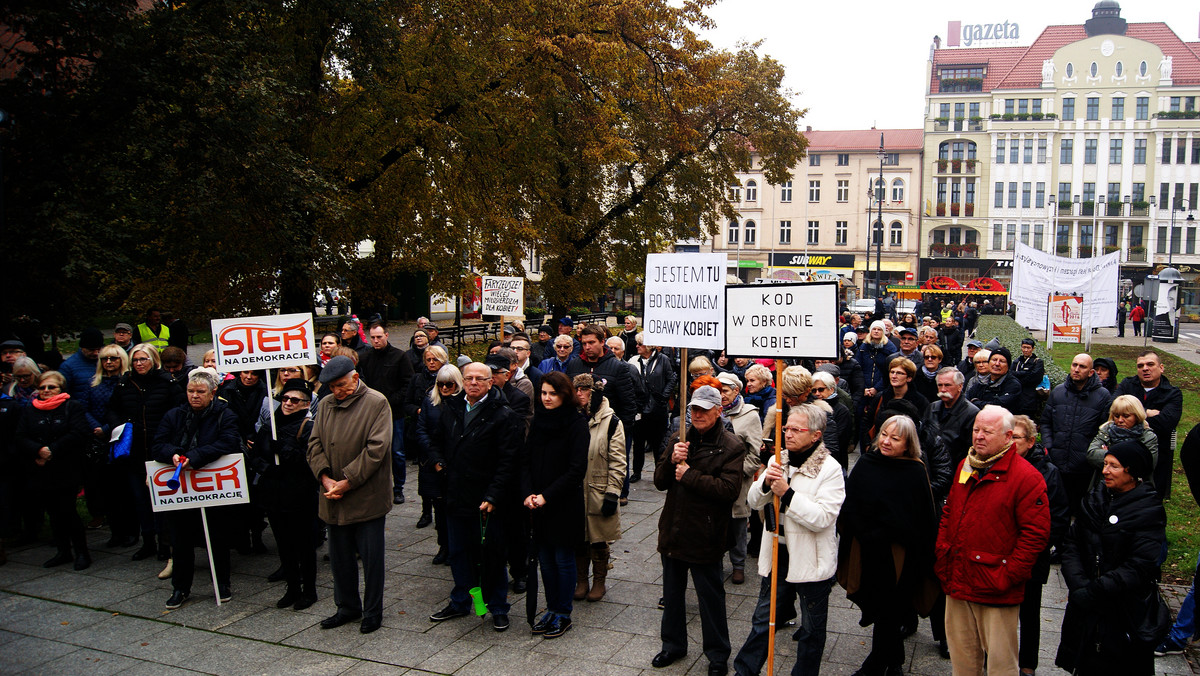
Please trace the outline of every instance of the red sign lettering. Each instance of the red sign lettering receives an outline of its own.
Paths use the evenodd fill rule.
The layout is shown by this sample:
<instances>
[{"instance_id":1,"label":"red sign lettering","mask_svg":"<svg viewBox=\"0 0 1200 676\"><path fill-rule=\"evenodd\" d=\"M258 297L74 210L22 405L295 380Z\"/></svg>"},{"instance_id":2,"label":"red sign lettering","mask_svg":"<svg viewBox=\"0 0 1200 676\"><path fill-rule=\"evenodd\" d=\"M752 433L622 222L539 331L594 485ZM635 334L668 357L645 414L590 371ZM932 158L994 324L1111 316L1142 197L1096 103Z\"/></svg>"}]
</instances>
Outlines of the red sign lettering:
<instances>
[{"instance_id":1,"label":"red sign lettering","mask_svg":"<svg viewBox=\"0 0 1200 676\"><path fill-rule=\"evenodd\" d=\"M237 324L226 328L219 333L217 339L222 348L222 353L227 356L280 353L298 351L306 351L310 349L310 337L306 329L306 323L302 322L290 327L278 327L260 324Z\"/></svg>"},{"instance_id":2,"label":"red sign lettering","mask_svg":"<svg viewBox=\"0 0 1200 676\"><path fill-rule=\"evenodd\" d=\"M241 489L241 482L237 470L237 460L226 465L218 467L206 467L198 469L188 469L180 474L180 488L171 491L167 486L167 482L174 473L174 467L168 467L160 469L154 473L152 479L155 485L161 489L156 493L162 496L169 496L176 493L183 494L220 492Z\"/></svg>"}]
</instances>

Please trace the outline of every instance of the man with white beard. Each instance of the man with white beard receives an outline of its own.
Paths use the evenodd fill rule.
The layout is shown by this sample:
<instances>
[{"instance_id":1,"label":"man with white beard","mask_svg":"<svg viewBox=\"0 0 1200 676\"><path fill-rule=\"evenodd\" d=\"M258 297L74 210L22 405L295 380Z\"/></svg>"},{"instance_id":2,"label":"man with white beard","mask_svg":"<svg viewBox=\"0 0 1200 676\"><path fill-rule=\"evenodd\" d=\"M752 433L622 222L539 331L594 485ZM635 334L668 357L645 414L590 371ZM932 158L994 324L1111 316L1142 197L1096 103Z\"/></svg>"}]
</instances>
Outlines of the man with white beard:
<instances>
[{"instance_id":1,"label":"man with white beard","mask_svg":"<svg viewBox=\"0 0 1200 676\"><path fill-rule=\"evenodd\" d=\"M972 431L975 417L980 409L962 396L965 379L961 371L951 365L940 369L936 377L938 400L932 403L927 410L924 417L923 426L927 433L939 435L951 457L952 466L956 467L966 456L972 441Z\"/></svg>"}]
</instances>

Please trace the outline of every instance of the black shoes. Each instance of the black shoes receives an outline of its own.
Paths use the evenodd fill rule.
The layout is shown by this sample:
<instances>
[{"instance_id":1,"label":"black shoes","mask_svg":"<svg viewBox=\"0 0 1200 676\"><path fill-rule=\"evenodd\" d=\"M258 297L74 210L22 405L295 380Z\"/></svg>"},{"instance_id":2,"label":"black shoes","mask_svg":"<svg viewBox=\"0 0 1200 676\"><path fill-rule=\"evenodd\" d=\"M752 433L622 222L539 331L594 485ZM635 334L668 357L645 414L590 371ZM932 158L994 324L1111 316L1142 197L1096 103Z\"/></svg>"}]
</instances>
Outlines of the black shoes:
<instances>
[{"instance_id":1,"label":"black shoes","mask_svg":"<svg viewBox=\"0 0 1200 676\"><path fill-rule=\"evenodd\" d=\"M359 620L362 616L361 612L357 613L344 614L340 611L321 621L320 626L323 629L332 629L343 625L353 621Z\"/></svg>"},{"instance_id":2,"label":"black shoes","mask_svg":"<svg viewBox=\"0 0 1200 676\"><path fill-rule=\"evenodd\" d=\"M70 553L71 552L62 552L60 551L53 557L43 563L43 568L51 568L71 562L74 560Z\"/></svg>"},{"instance_id":3,"label":"black shoes","mask_svg":"<svg viewBox=\"0 0 1200 676\"><path fill-rule=\"evenodd\" d=\"M165 605L166 609L171 610L181 607L189 597L189 592L175 589Z\"/></svg>"},{"instance_id":4,"label":"black shoes","mask_svg":"<svg viewBox=\"0 0 1200 676\"><path fill-rule=\"evenodd\" d=\"M369 618L364 618L360 625L360 633L364 634L368 634L377 630L381 627L382 617L371 617Z\"/></svg>"},{"instance_id":5,"label":"black shoes","mask_svg":"<svg viewBox=\"0 0 1200 676\"><path fill-rule=\"evenodd\" d=\"M156 557L158 561L165 562L172 558L171 547L167 542L160 541L158 544Z\"/></svg>"},{"instance_id":6,"label":"black shoes","mask_svg":"<svg viewBox=\"0 0 1200 676\"><path fill-rule=\"evenodd\" d=\"M545 639L553 639L563 635L570 630L572 623L571 619L567 617L556 616L544 632Z\"/></svg>"},{"instance_id":7,"label":"black shoes","mask_svg":"<svg viewBox=\"0 0 1200 676\"><path fill-rule=\"evenodd\" d=\"M682 657L686 656L686 652L674 652L663 650L656 655L652 660L652 666L656 668L662 668L670 665Z\"/></svg>"},{"instance_id":8,"label":"black shoes","mask_svg":"<svg viewBox=\"0 0 1200 676\"><path fill-rule=\"evenodd\" d=\"M496 632L505 632L510 626L510 622L508 616L505 614L494 614L492 617L492 621L493 627Z\"/></svg>"},{"instance_id":9,"label":"black shoes","mask_svg":"<svg viewBox=\"0 0 1200 676\"><path fill-rule=\"evenodd\" d=\"M227 602L231 599L231 591L229 585L218 585L218 598L222 603Z\"/></svg>"},{"instance_id":10,"label":"black shoes","mask_svg":"<svg viewBox=\"0 0 1200 676\"><path fill-rule=\"evenodd\" d=\"M302 590L295 601L293 608L298 611L304 610L314 605L318 599L316 593L309 591L307 592Z\"/></svg>"},{"instance_id":11,"label":"black shoes","mask_svg":"<svg viewBox=\"0 0 1200 676\"><path fill-rule=\"evenodd\" d=\"M556 617L551 613L547 612L532 626L531 631L533 635L538 635L545 634L548 629Z\"/></svg>"},{"instance_id":12,"label":"black shoes","mask_svg":"<svg viewBox=\"0 0 1200 676\"><path fill-rule=\"evenodd\" d=\"M432 516L428 514L423 514L416 523L416 528L421 529L425 528L432 524L433 520Z\"/></svg>"},{"instance_id":13,"label":"black shoes","mask_svg":"<svg viewBox=\"0 0 1200 676\"><path fill-rule=\"evenodd\" d=\"M400 504L404 504L406 501L404 494L401 492L394 494L393 504L399 505Z\"/></svg>"},{"instance_id":14,"label":"black shoes","mask_svg":"<svg viewBox=\"0 0 1200 676\"><path fill-rule=\"evenodd\" d=\"M270 574L266 578L268 582L277 582L282 581L286 579L286 574L282 566L278 568Z\"/></svg>"},{"instance_id":15,"label":"black shoes","mask_svg":"<svg viewBox=\"0 0 1200 676\"><path fill-rule=\"evenodd\" d=\"M629 483L638 483L641 479L641 472L636 472L630 475Z\"/></svg>"},{"instance_id":16,"label":"black shoes","mask_svg":"<svg viewBox=\"0 0 1200 676\"><path fill-rule=\"evenodd\" d=\"M144 544L132 555L132 561L139 561L157 556L157 548L153 539L148 539L142 543Z\"/></svg>"},{"instance_id":17,"label":"black shoes","mask_svg":"<svg viewBox=\"0 0 1200 676\"><path fill-rule=\"evenodd\" d=\"M950 659L950 653L948 649L948 645L946 639L942 639L938 641L938 652L939 656L943 659Z\"/></svg>"},{"instance_id":18,"label":"black shoes","mask_svg":"<svg viewBox=\"0 0 1200 676\"><path fill-rule=\"evenodd\" d=\"M92 560L90 555L85 552L77 556L74 561L74 570L79 571L84 570L91 566Z\"/></svg>"},{"instance_id":19,"label":"black shoes","mask_svg":"<svg viewBox=\"0 0 1200 676\"><path fill-rule=\"evenodd\" d=\"M521 594L527 592L527 584L525 578L514 578L511 585L511 588L514 594Z\"/></svg>"},{"instance_id":20,"label":"black shoes","mask_svg":"<svg viewBox=\"0 0 1200 676\"><path fill-rule=\"evenodd\" d=\"M442 565L448 563L448 553L445 547L440 547L438 551L432 561L432 565Z\"/></svg>"},{"instance_id":21,"label":"black shoes","mask_svg":"<svg viewBox=\"0 0 1200 676\"><path fill-rule=\"evenodd\" d=\"M286 590L284 595L276 602L276 607L280 609L286 608L294 605L299 597L299 592L294 588L289 586Z\"/></svg>"},{"instance_id":22,"label":"black shoes","mask_svg":"<svg viewBox=\"0 0 1200 676\"><path fill-rule=\"evenodd\" d=\"M728 669L727 663L710 663L707 672L709 676L726 676Z\"/></svg>"},{"instance_id":23,"label":"black shoes","mask_svg":"<svg viewBox=\"0 0 1200 676\"><path fill-rule=\"evenodd\" d=\"M459 610L450 605L441 610L430 615L429 619L432 622L441 622L461 617L465 617L468 613L464 610Z\"/></svg>"}]
</instances>

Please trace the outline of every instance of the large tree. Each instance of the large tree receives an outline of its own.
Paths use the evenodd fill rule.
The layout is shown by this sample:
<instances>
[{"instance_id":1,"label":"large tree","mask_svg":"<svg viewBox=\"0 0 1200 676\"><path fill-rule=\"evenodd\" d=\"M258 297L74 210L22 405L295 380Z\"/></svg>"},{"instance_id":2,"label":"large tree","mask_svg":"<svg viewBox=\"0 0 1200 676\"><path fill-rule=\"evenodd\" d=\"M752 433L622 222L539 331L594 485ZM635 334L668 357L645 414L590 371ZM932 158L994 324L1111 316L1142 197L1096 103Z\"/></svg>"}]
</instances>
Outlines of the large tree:
<instances>
[{"instance_id":1,"label":"large tree","mask_svg":"<svg viewBox=\"0 0 1200 676\"><path fill-rule=\"evenodd\" d=\"M98 293L132 307L157 302L200 314L307 309L315 285L337 278L386 295L384 280L401 270L428 273L433 291L459 291L467 271L516 272L523 252L535 247L545 259L543 292L557 305L592 296L612 279L637 274L645 254L680 238L713 232L725 188L756 156L770 180L781 181L804 152L798 117L781 86L783 68L748 45L733 52L714 49L694 33L707 23L705 2L677 4L657 0L442 2L299 0L194 0L114 13L88 48L89 62L61 92L71 132L53 162L70 164L71 185L56 183L49 167L37 172L48 186L39 193L21 192L9 232L22 232L21 251L51 246L83 261L82 271L63 275L66 296L82 302ZM3 86L24 96L26 119L36 120L36 88ZM19 165L42 162L32 144L16 158ZM374 255L358 261L358 243L373 241ZM45 20L32 3L22 15Z\"/></svg>"}]
</instances>

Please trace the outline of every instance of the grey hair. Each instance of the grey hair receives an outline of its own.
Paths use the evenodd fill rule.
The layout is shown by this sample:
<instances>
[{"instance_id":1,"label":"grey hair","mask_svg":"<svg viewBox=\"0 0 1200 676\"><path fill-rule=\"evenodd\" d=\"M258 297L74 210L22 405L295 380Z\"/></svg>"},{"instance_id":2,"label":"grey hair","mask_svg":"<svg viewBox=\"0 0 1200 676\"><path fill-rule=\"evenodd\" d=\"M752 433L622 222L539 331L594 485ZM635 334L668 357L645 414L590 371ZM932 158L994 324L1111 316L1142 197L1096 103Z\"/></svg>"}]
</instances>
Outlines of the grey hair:
<instances>
[{"instance_id":1,"label":"grey hair","mask_svg":"<svg viewBox=\"0 0 1200 676\"><path fill-rule=\"evenodd\" d=\"M568 334L561 334L554 338L553 343L554 346L563 345L572 345L573 347L573 342L571 338Z\"/></svg>"},{"instance_id":2,"label":"grey hair","mask_svg":"<svg viewBox=\"0 0 1200 676\"><path fill-rule=\"evenodd\" d=\"M999 414L999 419L1004 431L1010 431L1014 429L1014 415L1006 408L993 404L988 404L981 409L979 416L986 413Z\"/></svg>"},{"instance_id":3,"label":"grey hair","mask_svg":"<svg viewBox=\"0 0 1200 676\"><path fill-rule=\"evenodd\" d=\"M826 413L817 406L810 404L803 404L792 408L789 414L789 419L794 416L800 415L805 418L806 424L810 431L823 433L826 427Z\"/></svg>"},{"instance_id":4,"label":"grey hair","mask_svg":"<svg viewBox=\"0 0 1200 676\"><path fill-rule=\"evenodd\" d=\"M35 378L40 376L42 372L35 360L27 356L23 356L16 359L13 364L13 370L24 368L29 370Z\"/></svg>"},{"instance_id":5,"label":"grey hair","mask_svg":"<svg viewBox=\"0 0 1200 676\"><path fill-rule=\"evenodd\" d=\"M962 386L965 382L965 378L962 373L957 367L952 366L948 366L940 369L935 376L939 378L944 375L949 375L952 377L954 385Z\"/></svg>"},{"instance_id":6,"label":"grey hair","mask_svg":"<svg viewBox=\"0 0 1200 676\"><path fill-rule=\"evenodd\" d=\"M812 375L812 380L822 382L825 386L831 390L836 390L837 384L834 378L830 373L823 371L818 371Z\"/></svg>"},{"instance_id":7,"label":"grey hair","mask_svg":"<svg viewBox=\"0 0 1200 676\"><path fill-rule=\"evenodd\" d=\"M188 381L188 385L195 383L202 384L211 392L215 392L219 383L216 373L208 369L201 368L195 369L189 374Z\"/></svg>"}]
</instances>

